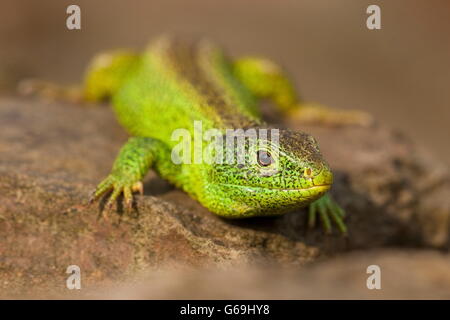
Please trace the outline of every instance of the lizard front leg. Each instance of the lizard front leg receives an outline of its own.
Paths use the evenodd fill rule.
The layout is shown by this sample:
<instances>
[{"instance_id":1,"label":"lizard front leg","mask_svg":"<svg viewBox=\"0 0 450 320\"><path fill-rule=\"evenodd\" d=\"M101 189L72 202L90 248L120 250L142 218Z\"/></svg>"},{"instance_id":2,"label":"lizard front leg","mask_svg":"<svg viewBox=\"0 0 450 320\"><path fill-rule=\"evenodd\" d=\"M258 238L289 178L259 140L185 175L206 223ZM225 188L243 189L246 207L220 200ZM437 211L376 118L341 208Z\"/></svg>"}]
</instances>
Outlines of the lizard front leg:
<instances>
[{"instance_id":1,"label":"lizard front leg","mask_svg":"<svg viewBox=\"0 0 450 320\"><path fill-rule=\"evenodd\" d=\"M345 216L345 211L333 200L329 194L326 194L320 198L309 204L309 213L308 222L309 228L313 228L316 223L316 218L318 214L324 229L327 234L331 233L332 229L332 221L336 224L339 230L343 234L347 234L347 228L343 220Z\"/></svg>"},{"instance_id":2,"label":"lizard front leg","mask_svg":"<svg viewBox=\"0 0 450 320\"><path fill-rule=\"evenodd\" d=\"M120 194L123 194L125 209L130 210L132 205L133 197L132 195L133 191L138 191L143 192L142 184L142 180L150 168L154 168L160 174L166 177L175 174L177 167L170 159L170 150L164 143L159 140L147 137L131 137L128 141L121 149L115 161L111 172L97 187L90 200L91 203L98 199L107 192L112 191L107 201L104 209L108 211L113 205Z\"/></svg>"}]
</instances>

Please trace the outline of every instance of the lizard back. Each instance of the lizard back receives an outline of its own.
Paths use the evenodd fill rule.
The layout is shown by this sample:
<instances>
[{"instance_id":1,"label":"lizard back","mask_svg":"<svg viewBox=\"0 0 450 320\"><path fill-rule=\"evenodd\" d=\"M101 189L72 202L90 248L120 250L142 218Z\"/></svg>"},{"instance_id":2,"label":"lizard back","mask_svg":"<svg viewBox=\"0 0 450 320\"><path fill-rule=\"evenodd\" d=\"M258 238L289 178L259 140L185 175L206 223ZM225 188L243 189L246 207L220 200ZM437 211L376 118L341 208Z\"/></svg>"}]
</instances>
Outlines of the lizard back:
<instances>
[{"instance_id":1,"label":"lizard back","mask_svg":"<svg viewBox=\"0 0 450 320\"><path fill-rule=\"evenodd\" d=\"M202 122L204 128L246 128L254 126L261 122L256 107L256 100L234 75L231 64L219 47L207 41L194 41L165 37L161 37L151 44L141 57L139 62L125 80L123 85L113 98L114 108L122 125L133 135L155 137L169 144L171 132L178 128L185 128L193 133L193 122L197 120Z\"/></svg>"}]
</instances>

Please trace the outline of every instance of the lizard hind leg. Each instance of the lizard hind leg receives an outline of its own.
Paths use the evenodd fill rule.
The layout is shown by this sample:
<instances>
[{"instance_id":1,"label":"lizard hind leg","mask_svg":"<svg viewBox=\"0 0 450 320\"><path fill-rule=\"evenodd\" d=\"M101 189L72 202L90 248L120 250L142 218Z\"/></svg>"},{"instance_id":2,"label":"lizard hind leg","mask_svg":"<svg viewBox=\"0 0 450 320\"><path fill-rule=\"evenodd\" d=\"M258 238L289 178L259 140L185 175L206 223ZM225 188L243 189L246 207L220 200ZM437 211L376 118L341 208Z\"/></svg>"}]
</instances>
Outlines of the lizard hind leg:
<instances>
[{"instance_id":1,"label":"lizard hind leg","mask_svg":"<svg viewBox=\"0 0 450 320\"><path fill-rule=\"evenodd\" d=\"M30 79L25 79L19 82L17 89L18 93L23 96L36 96L44 100L51 101L65 101L73 103L79 103L84 100L83 95L83 91L81 87L74 85L68 86L63 86L52 82L39 79L29 78Z\"/></svg>"},{"instance_id":2,"label":"lizard hind leg","mask_svg":"<svg viewBox=\"0 0 450 320\"><path fill-rule=\"evenodd\" d=\"M287 72L280 66L268 59L256 57L245 57L234 61L233 68L235 75L244 85L248 89L258 98L265 98L271 100L282 114L290 121L298 122L308 124L316 124L328 126L344 126L348 125L367 126L371 125L373 121L372 117L368 114L362 111L356 110L340 110L313 103L303 101L296 90Z\"/></svg>"},{"instance_id":3,"label":"lizard hind leg","mask_svg":"<svg viewBox=\"0 0 450 320\"><path fill-rule=\"evenodd\" d=\"M304 124L318 124L331 127L352 126L368 127L373 124L374 121L371 115L363 111L357 110L343 110L331 108L315 103L301 103L295 110L291 110L288 114L288 122L297 122Z\"/></svg>"}]
</instances>

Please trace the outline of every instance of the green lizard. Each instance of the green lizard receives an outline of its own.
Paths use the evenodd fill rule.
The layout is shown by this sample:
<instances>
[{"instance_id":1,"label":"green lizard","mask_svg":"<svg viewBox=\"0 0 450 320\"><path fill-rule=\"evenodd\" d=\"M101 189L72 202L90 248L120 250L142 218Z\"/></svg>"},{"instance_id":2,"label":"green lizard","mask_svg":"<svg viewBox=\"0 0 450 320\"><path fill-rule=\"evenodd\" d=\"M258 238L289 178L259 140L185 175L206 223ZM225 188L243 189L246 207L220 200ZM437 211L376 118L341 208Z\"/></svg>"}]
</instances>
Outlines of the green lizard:
<instances>
[{"instance_id":1,"label":"green lizard","mask_svg":"<svg viewBox=\"0 0 450 320\"><path fill-rule=\"evenodd\" d=\"M337 118L342 122L365 122L364 114L355 112L337 112L326 108L309 105L299 100L292 84L282 69L268 59L253 57L230 60L220 48L207 41L186 41L169 37L159 37L142 54L126 51L116 51L103 53L94 58L79 92L84 100L94 102L111 99L117 118L121 124L132 136L119 152L109 175L97 187L91 200L95 201L110 191L105 207L109 209L122 193L126 209L131 207L134 191L142 191L142 180L150 168L154 169L160 176L186 192L214 213L227 218L240 218L280 214L309 205L309 225L313 226L318 214L326 232L330 232L333 220L342 233L346 233L347 229L343 221L344 210L335 203L327 193L333 182L332 172L320 153L316 140L308 134L280 128L278 150L255 149L246 144L245 157L256 160L240 165L225 163L186 163L176 164L172 159L172 150L178 142L171 138L175 129L183 128L194 134L194 121L201 121L204 129L216 128L224 134L226 129L268 128L259 113L258 103L261 98L268 98L287 116L332 123ZM276 166L278 170L267 170Z\"/></svg>"}]
</instances>

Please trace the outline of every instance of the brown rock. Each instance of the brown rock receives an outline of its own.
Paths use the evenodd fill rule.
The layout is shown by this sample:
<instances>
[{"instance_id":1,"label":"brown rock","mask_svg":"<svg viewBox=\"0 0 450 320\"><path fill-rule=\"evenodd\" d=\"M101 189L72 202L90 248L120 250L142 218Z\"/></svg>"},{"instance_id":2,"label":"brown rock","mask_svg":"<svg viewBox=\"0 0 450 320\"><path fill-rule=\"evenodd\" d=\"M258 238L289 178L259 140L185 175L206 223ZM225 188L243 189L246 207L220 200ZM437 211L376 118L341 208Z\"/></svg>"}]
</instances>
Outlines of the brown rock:
<instances>
[{"instance_id":1,"label":"brown rock","mask_svg":"<svg viewBox=\"0 0 450 320\"><path fill-rule=\"evenodd\" d=\"M281 264L298 266L353 250L386 247L429 247L449 249L450 183L446 169L407 139L382 127L364 128L349 127L343 128L303 127L317 138L326 157L335 170L337 178L332 193L348 213L349 236L345 239L338 234L327 236L319 229L306 231L304 211L291 213L278 218L260 218L238 221L229 221L216 217L182 192L174 189L151 173L145 181L146 195L137 198L135 214L113 213L108 220L98 217L98 206L86 207L86 200L95 186L109 171L116 153L126 138L124 131L118 126L109 108L95 108L57 103L52 104L15 98L1 98L0 106L0 291L4 295L20 296L29 292L65 292L66 268L73 264L81 266L84 288L115 283L145 270L184 266L210 268L243 265Z\"/></svg>"},{"instance_id":2,"label":"brown rock","mask_svg":"<svg viewBox=\"0 0 450 320\"><path fill-rule=\"evenodd\" d=\"M376 250L369 252L355 252L299 268L248 268L225 270L169 270L148 273L119 286L105 288L87 293L83 297L107 299L450 299L450 258L445 254L429 251ZM377 265L380 271L380 289L368 289L367 280L373 273L367 273L367 267Z\"/></svg>"}]
</instances>

